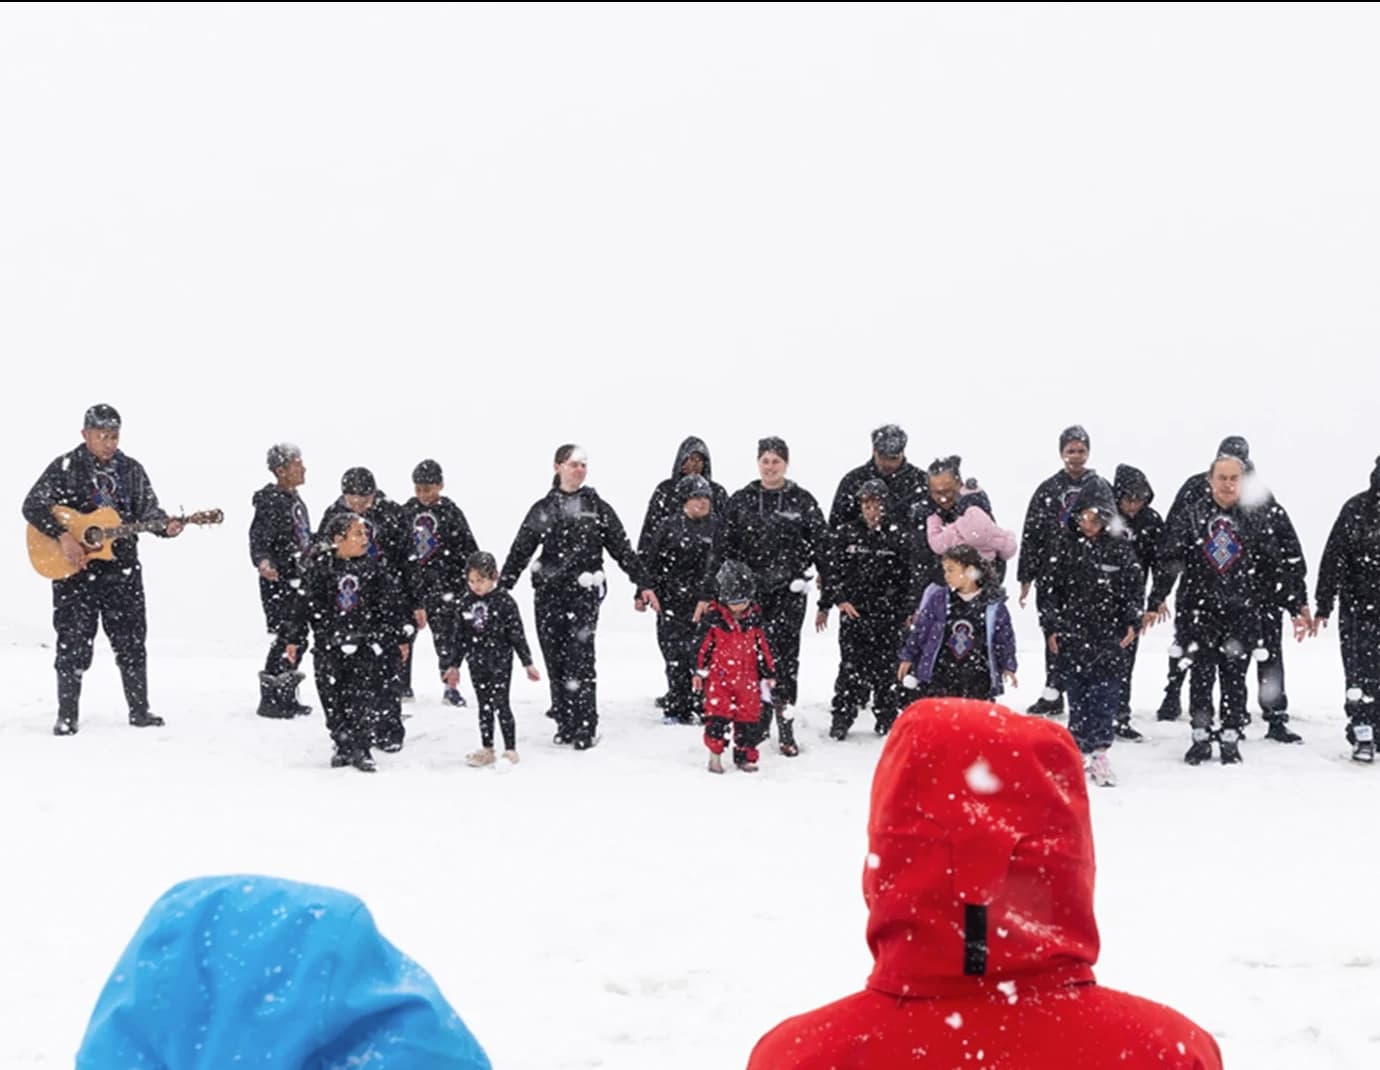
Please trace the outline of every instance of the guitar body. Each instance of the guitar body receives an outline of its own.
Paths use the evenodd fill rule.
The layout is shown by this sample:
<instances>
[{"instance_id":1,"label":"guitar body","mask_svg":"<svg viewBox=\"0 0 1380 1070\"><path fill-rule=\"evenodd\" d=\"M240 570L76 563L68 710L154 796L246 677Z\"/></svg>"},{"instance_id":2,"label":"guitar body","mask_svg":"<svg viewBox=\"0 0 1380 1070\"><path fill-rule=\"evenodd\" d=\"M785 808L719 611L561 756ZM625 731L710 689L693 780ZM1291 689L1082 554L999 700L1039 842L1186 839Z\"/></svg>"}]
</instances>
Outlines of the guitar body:
<instances>
[{"instance_id":1,"label":"guitar body","mask_svg":"<svg viewBox=\"0 0 1380 1070\"><path fill-rule=\"evenodd\" d=\"M119 527L123 522L114 508L104 507L85 513L69 507L54 506L52 512L58 523L86 546L88 559L113 560L113 540L104 540L103 529ZM58 540L45 535L30 524L27 530L27 544L30 561L39 574L50 580L68 579L80 570L68 562Z\"/></svg>"}]
</instances>

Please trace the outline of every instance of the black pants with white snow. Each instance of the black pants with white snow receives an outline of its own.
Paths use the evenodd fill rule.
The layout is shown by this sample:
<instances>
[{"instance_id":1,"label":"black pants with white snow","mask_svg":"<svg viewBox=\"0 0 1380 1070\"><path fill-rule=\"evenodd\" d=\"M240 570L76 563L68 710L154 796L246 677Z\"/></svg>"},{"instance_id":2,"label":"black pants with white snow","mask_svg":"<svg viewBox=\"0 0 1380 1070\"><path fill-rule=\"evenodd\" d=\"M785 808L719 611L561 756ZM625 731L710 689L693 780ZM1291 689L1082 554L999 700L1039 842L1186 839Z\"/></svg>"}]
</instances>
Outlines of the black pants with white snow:
<instances>
[{"instance_id":1,"label":"black pants with white snow","mask_svg":"<svg viewBox=\"0 0 1380 1070\"><path fill-rule=\"evenodd\" d=\"M145 596L139 562L96 561L71 578L53 582L53 623L56 634L55 668L57 677L59 717L72 720L77 719L83 674L91 667L97 629L103 627L113 650L131 717L148 714L146 638L147 631Z\"/></svg>"},{"instance_id":2,"label":"black pants with white snow","mask_svg":"<svg viewBox=\"0 0 1380 1070\"><path fill-rule=\"evenodd\" d=\"M1045 681L1044 688L1062 693L1065 689L1065 684L1061 677L1060 670L1060 658L1050 650L1049 639L1052 633L1046 630L1042 624L1043 645L1045 669ZM1046 585L1037 581L1035 587L1035 601L1038 615L1043 604L1052 600L1052 596L1045 592Z\"/></svg>"},{"instance_id":3,"label":"black pants with white snow","mask_svg":"<svg viewBox=\"0 0 1380 1070\"><path fill-rule=\"evenodd\" d=\"M350 653L338 646L318 645L314 653L314 666L317 689L325 715L326 726L338 752L347 755L370 749L380 721L386 714L392 701L390 686L396 673L395 662L398 653L395 646L365 641L350 645Z\"/></svg>"},{"instance_id":4,"label":"black pants with white snow","mask_svg":"<svg viewBox=\"0 0 1380 1070\"><path fill-rule=\"evenodd\" d=\"M286 655L287 642L282 634L299 613L299 588L292 587L285 581L268 581L260 578L259 589L267 630L272 639L263 670L275 676L301 665L308 646L308 641L305 635L299 645L297 660L295 664L287 662Z\"/></svg>"},{"instance_id":5,"label":"black pants with white snow","mask_svg":"<svg viewBox=\"0 0 1380 1070\"><path fill-rule=\"evenodd\" d=\"M721 754L726 747L731 730L733 741L733 759L735 763L756 762L759 757L758 747L765 735L762 721L742 721L716 716L705 716L704 743L713 754Z\"/></svg>"},{"instance_id":6,"label":"black pants with white snow","mask_svg":"<svg viewBox=\"0 0 1380 1070\"><path fill-rule=\"evenodd\" d=\"M475 689L482 747L491 749L494 744L494 726L496 719L502 736L505 751L516 751L516 737L515 722L510 703L511 677L511 666L505 671L477 665L471 661L470 668L471 681Z\"/></svg>"},{"instance_id":7,"label":"black pants with white snow","mask_svg":"<svg viewBox=\"0 0 1380 1070\"><path fill-rule=\"evenodd\" d=\"M1220 686L1220 722L1222 728L1242 730L1248 722L1246 677L1255 645L1253 630L1234 627L1231 622L1217 620L1201 614L1191 614L1191 619L1184 629L1184 636L1188 641L1187 656L1191 659L1189 705L1191 723L1194 728L1211 728L1214 719L1213 690L1214 682Z\"/></svg>"},{"instance_id":8,"label":"black pants with white snow","mask_svg":"<svg viewBox=\"0 0 1380 1070\"><path fill-rule=\"evenodd\" d=\"M806 592L792 592L787 587L761 596L759 603L762 614L763 629L774 661L776 686L773 692L773 701L779 705L793 705L797 698L801 633L806 613L808 597ZM763 719L770 725L770 706L763 710Z\"/></svg>"},{"instance_id":9,"label":"black pants with white snow","mask_svg":"<svg viewBox=\"0 0 1380 1070\"><path fill-rule=\"evenodd\" d=\"M535 593L534 604L537 632L549 679L552 715L557 724L559 734L568 742L593 742L598 726L595 642L602 590L598 588L582 588L572 584L558 592L542 588Z\"/></svg>"},{"instance_id":10,"label":"black pants with white snow","mask_svg":"<svg viewBox=\"0 0 1380 1070\"><path fill-rule=\"evenodd\" d=\"M1288 699L1285 689L1283 654L1283 614L1281 610L1271 609L1265 613L1263 628L1263 647L1267 653L1267 659L1257 662L1258 697L1264 720L1287 722Z\"/></svg>"},{"instance_id":11,"label":"black pants with white snow","mask_svg":"<svg viewBox=\"0 0 1380 1070\"><path fill-rule=\"evenodd\" d=\"M1139 636L1125 650L1122 673L1119 682L1119 700L1117 710L1117 720L1123 722L1129 721L1131 710L1132 677L1139 645Z\"/></svg>"},{"instance_id":12,"label":"black pants with white snow","mask_svg":"<svg viewBox=\"0 0 1380 1070\"><path fill-rule=\"evenodd\" d=\"M692 620L696 602L675 602L663 601L656 623L658 641L665 665L667 688L664 714L689 722L697 712L697 701L691 685L697 652L696 645L698 625Z\"/></svg>"},{"instance_id":13,"label":"black pants with white snow","mask_svg":"<svg viewBox=\"0 0 1380 1070\"><path fill-rule=\"evenodd\" d=\"M1339 620L1339 637L1346 682L1346 695L1345 708L1348 720L1346 733L1349 742L1355 743L1354 728L1359 725L1369 725L1380 729L1380 618L1355 616L1343 612Z\"/></svg>"},{"instance_id":14,"label":"black pants with white snow","mask_svg":"<svg viewBox=\"0 0 1380 1070\"><path fill-rule=\"evenodd\" d=\"M856 621L840 613L839 628L840 664L834 687L832 717L834 724L847 727L853 724L860 709L871 702L877 724L887 729L895 719L898 705L897 652L904 640L903 622L887 610L864 606Z\"/></svg>"}]
</instances>

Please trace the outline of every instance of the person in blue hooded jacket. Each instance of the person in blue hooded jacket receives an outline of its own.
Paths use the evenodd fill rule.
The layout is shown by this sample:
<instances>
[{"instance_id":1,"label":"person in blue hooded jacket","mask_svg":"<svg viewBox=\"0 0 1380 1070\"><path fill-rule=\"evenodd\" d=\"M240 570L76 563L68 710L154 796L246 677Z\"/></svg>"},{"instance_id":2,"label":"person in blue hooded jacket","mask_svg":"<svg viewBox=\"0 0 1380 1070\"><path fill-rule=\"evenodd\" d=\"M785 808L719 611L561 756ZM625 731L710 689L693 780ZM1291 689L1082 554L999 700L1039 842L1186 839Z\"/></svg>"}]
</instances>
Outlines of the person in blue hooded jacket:
<instances>
[{"instance_id":1,"label":"person in blue hooded jacket","mask_svg":"<svg viewBox=\"0 0 1380 1070\"><path fill-rule=\"evenodd\" d=\"M490 1070L490 1060L427 973L380 934L366 905L347 892L263 876L223 876L191 879L173 887L156 901L115 967L97 1003L76 1060L76 1070L124 1070L135 1066L171 1070L221 1070L233 1066L252 1066L264 1070L325 1070L364 1065L381 1070Z\"/></svg>"}]
</instances>

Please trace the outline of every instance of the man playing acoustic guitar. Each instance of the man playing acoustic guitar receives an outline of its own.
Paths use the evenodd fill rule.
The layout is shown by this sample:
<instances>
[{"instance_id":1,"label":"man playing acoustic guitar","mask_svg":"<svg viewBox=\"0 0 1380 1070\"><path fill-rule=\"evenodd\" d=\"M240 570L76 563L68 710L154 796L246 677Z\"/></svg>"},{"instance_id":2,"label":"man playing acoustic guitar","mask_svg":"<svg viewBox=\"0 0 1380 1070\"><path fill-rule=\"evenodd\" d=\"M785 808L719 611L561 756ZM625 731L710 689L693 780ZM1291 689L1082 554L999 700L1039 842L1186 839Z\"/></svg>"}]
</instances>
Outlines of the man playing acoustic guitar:
<instances>
[{"instance_id":1,"label":"man playing acoustic guitar","mask_svg":"<svg viewBox=\"0 0 1380 1070\"><path fill-rule=\"evenodd\" d=\"M69 578L53 581L54 625L57 637L55 663L58 687L58 718L53 730L59 736L76 734L82 675L91 665L98 624L102 624L116 656L129 709L129 723L135 727L161 726L163 719L150 713L147 693L145 596L135 534L116 540L113 560L91 560L79 540L53 517L54 505L86 510L111 506L124 522L165 522L159 535L175 538L183 529L182 519L169 519L161 509L143 466L118 450L121 421L118 412L108 404L97 404L86 410L82 434L84 444L52 461L26 497L22 510L26 520L45 535L58 540L69 563L80 570Z\"/></svg>"}]
</instances>

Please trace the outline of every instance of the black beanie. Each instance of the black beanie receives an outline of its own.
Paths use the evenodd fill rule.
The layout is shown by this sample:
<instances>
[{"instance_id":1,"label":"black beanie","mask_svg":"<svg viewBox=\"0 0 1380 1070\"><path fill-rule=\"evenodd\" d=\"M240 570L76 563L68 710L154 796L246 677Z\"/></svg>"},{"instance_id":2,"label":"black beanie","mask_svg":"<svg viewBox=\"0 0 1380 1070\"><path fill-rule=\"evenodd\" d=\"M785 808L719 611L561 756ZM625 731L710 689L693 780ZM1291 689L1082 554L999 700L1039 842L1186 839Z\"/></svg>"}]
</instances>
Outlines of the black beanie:
<instances>
[{"instance_id":1,"label":"black beanie","mask_svg":"<svg viewBox=\"0 0 1380 1070\"><path fill-rule=\"evenodd\" d=\"M789 448L784 439L777 436L769 436L758 440L757 455L759 459L764 453L771 452L781 457L783 461L789 462Z\"/></svg>"},{"instance_id":2,"label":"black beanie","mask_svg":"<svg viewBox=\"0 0 1380 1070\"><path fill-rule=\"evenodd\" d=\"M88 408L84 415L83 425L84 429L109 429L118 430L121 426L121 417L117 410L109 404L99 403Z\"/></svg>"},{"instance_id":3,"label":"black beanie","mask_svg":"<svg viewBox=\"0 0 1380 1070\"><path fill-rule=\"evenodd\" d=\"M427 459L418 463L412 473L412 482L417 485L441 484L444 480L441 466L435 460Z\"/></svg>"},{"instance_id":4,"label":"black beanie","mask_svg":"<svg viewBox=\"0 0 1380 1070\"><path fill-rule=\"evenodd\" d=\"M1232 435L1223 439L1219 445L1217 455L1234 457L1247 463L1250 459L1250 450L1248 441L1242 436Z\"/></svg>"},{"instance_id":5,"label":"black beanie","mask_svg":"<svg viewBox=\"0 0 1380 1070\"><path fill-rule=\"evenodd\" d=\"M752 601L755 596L755 578L752 571L743 563L733 560L725 560L716 575L716 586L719 602L726 604Z\"/></svg>"},{"instance_id":6,"label":"black beanie","mask_svg":"<svg viewBox=\"0 0 1380 1070\"><path fill-rule=\"evenodd\" d=\"M696 497L713 498L712 484L700 474L681 476L676 485L676 492L680 501L684 502Z\"/></svg>"},{"instance_id":7,"label":"black beanie","mask_svg":"<svg viewBox=\"0 0 1380 1070\"><path fill-rule=\"evenodd\" d=\"M874 450L883 456L896 457L903 454L908 443L908 436L902 428L894 424L888 424L873 430L871 438Z\"/></svg>"},{"instance_id":8,"label":"black beanie","mask_svg":"<svg viewBox=\"0 0 1380 1070\"><path fill-rule=\"evenodd\" d=\"M358 496L367 496L376 493L377 488L375 480L370 470L364 467L354 467L346 470L342 477L341 488L343 494Z\"/></svg>"},{"instance_id":9,"label":"black beanie","mask_svg":"<svg viewBox=\"0 0 1380 1070\"><path fill-rule=\"evenodd\" d=\"M1061 454L1070 442L1079 441L1090 449L1090 438L1085 428L1080 425L1071 425L1063 430L1059 437L1059 450Z\"/></svg>"},{"instance_id":10,"label":"black beanie","mask_svg":"<svg viewBox=\"0 0 1380 1070\"><path fill-rule=\"evenodd\" d=\"M873 478L867 480L860 485L855 496L860 500L869 497L875 498L885 503L889 495L889 490L886 483L880 479Z\"/></svg>"}]
</instances>

